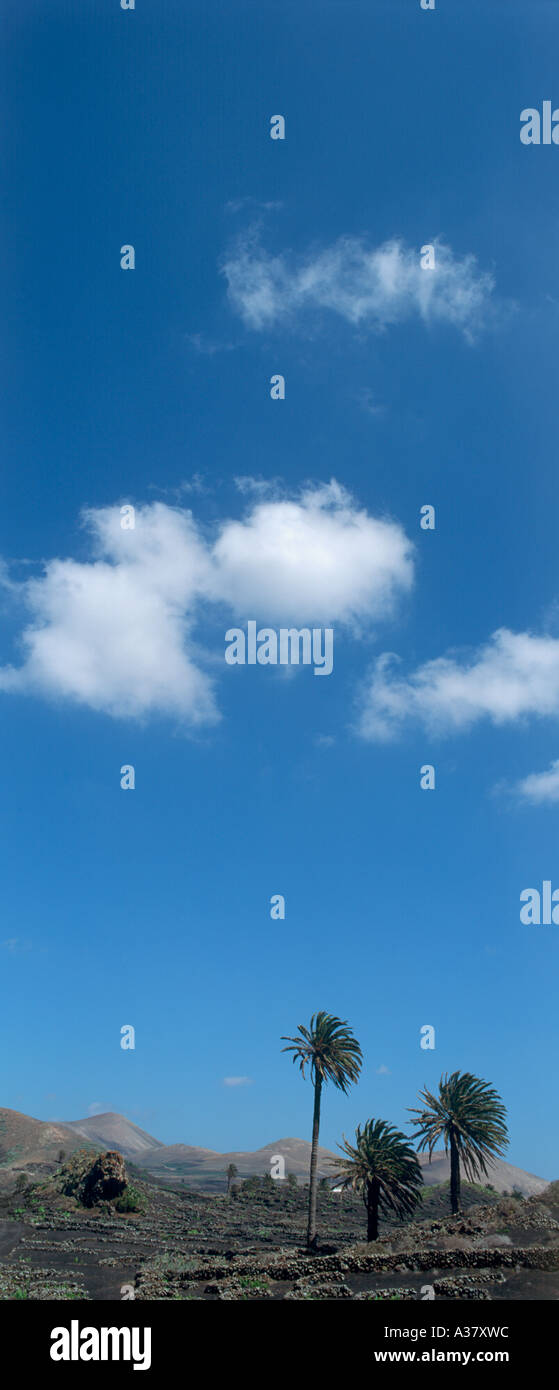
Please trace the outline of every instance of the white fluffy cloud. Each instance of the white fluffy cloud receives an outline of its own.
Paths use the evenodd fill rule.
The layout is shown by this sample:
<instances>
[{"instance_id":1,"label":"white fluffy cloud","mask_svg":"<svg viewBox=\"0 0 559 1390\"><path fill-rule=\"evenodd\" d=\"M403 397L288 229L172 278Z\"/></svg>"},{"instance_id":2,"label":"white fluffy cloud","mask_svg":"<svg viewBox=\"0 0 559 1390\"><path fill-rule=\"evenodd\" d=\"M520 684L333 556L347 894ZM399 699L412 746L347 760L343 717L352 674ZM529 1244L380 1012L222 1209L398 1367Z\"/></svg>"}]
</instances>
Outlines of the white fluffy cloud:
<instances>
[{"instance_id":1,"label":"white fluffy cloud","mask_svg":"<svg viewBox=\"0 0 559 1390\"><path fill-rule=\"evenodd\" d=\"M361 237L344 236L322 250L313 249L301 257L268 254L253 234L238 242L223 264L231 304L250 329L262 330L310 311L329 310L355 326L379 329L417 316L427 324L439 322L450 323L470 338L482 327L489 311L494 282L491 272L479 270L475 256L456 257L451 248L436 240L436 269L422 269L418 249L408 247L396 238L374 248Z\"/></svg>"},{"instance_id":2,"label":"white fluffy cloud","mask_svg":"<svg viewBox=\"0 0 559 1390\"><path fill-rule=\"evenodd\" d=\"M435 733L465 730L484 718L500 725L530 716L559 716L559 639L500 629L471 657L446 656L426 662L410 676L400 678L396 669L396 659L389 653L379 658L372 677L362 694L358 728L363 737L373 740L385 740L395 736L406 722L414 721Z\"/></svg>"},{"instance_id":3,"label":"white fluffy cloud","mask_svg":"<svg viewBox=\"0 0 559 1390\"><path fill-rule=\"evenodd\" d=\"M319 488L305 490L298 500L258 502L244 521L226 521L214 547L215 593L227 599L237 614L267 617L270 623L283 622L349 623L389 616L397 596L411 587L413 577L412 548L401 527L394 522L376 519L359 509L344 489L334 482Z\"/></svg>"},{"instance_id":4,"label":"white fluffy cloud","mask_svg":"<svg viewBox=\"0 0 559 1390\"><path fill-rule=\"evenodd\" d=\"M159 502L136 510L136 529L122 529L119 507L88 511L83 518L92 542L89 560L57 559L48 562L41 577L27 581L17 590L31 617L21 636L23 664L0 668L0 690L67 698L113 716L132 717L158 713L172 715L196 725L216 721L215 681L204 668L223 656L224 646L208 648L206 630L226 610L244 624L250 617L276 623L367 622L385 617L413 579L412 548L399 524L369 517L335 481L319 488L308 488L292 500L254 501L242 521L224 520L215 539L208 539L189 512Z\"/></svg>"},{"instance_id":5,"label":"white fluffy cloud","mask_svg":"<svg viewBox=\"0 0 559 1390\"><path fill-rule=\"evenodd\" d=\"M89 563L56 559L48 563L43 576L23 585L23 594L32 619L21 637L26 659L21 667L0 669L0 689L67 697L114 716L141 716L153 710L188 718L193 724L217 718L211 683L188 651L195 600L208 572L208 560L189 515L157 503L138 513L136 530L121 530L119 509L103 509L85 514L91 534L94 559Z\"/></svg>"},{"instance_id":6,"label":"white fluffy cloud","mask_svg":"<svg viewBox=\"0 0 559 1390\"><path fill-rule=\"evenodd\" d=\"M520 798L535 804L548 804L559 802L559 760L552 762L549 768L543 772L530 774L515 784L513 790Z\"/></svg>"}]
</instances>

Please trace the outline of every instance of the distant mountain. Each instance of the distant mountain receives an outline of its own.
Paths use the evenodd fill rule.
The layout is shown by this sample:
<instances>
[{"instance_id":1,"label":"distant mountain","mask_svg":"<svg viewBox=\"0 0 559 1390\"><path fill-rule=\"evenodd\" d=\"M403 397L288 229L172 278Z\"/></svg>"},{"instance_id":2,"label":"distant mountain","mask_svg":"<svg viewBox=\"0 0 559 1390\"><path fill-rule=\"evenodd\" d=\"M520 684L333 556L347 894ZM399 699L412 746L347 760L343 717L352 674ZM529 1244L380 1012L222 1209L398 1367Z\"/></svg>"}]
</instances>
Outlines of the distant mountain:
<instances>
[{"instance_id":1,"label":"distant mountain","mask_svg":"<svg viewBox=\"0 0 559 1390\"><path fill-rule=\"evenodd\" d=\"M231 1162L235 1164L241 1177L270 1173L274 1155L284 1157L286 1175L292 1173L299 1178L308 1178L311 1146L308 1141L291 1137L279 1139L255 1151L234 1151L222 1153L201 1147L181 1144L165 1145L121 1115L112 1112L67 1122L42 1122L12 1110L0 1109L0 1176L24 1167L40 1169L42 1165L55 1165L61 1150L68 1154L81 1147L116 1150L136 1166L160 1179L192 1181L193 1185L216 1189L222 1189L224 1171ZM488 1165L488 1174L481 1182L491 1183L498 1193L516 1188L526 1196L541 1193L548 1185L547 1181L500 1160ZM426 1154L419 1155L425 1184L430 1185L449 1181L451 1164L443 1151L436 1151L430 1164ZM318 1161L319 1175L333 1178L340 1156L320 1146Z\"/></svg>"},{"instance_id":2,"label":"distant mountain","mask_svg":"<svg viewBox=\"0 0 559 1390\"><path fill-rule=\"evenodd\" d=\"M297 1138L290 1137L277 1140L253 1152L233 1152L223 1155L223 1164L235 1163L241 1173L259 1173L270 1172L273 1157L279 1155L284 1158L286 1173L292 1172L298 1176L308 1177L310 1164L311 1145L308 1141ZM336 1170L331 1161L338 1162L340 1156L319 1145L318 1154L318 1170L320 1176L333 1177Z\"/></svg>"},{"instance_id":3,"label":"distant mountain","mask_svg":"<svg viewBox=\"0 0 559 1390\"><path fill-rule=\"evenodd\" d=\"M291 1172L299 1177L308 1176L310 1161L311 1146L309 1142L295 1138L284 1138L275 1141L256 1151L233 1151L225 1153L183 1145L161 1146L155 1150L145 1152L135 1160L138 1165L154 1173L184 1177L222 1174L230 1163L234 1163L242 1176L256 1175L270 1172L273 1155L280 1156L284 1159L286 1174ZM335 1171L328 1161L337 1157L328 1150L319 1146L318 1164L320 1176L331 1176Z\"/></svg>"},{"instance_id":4,"label":"distant mountain","mask_svg":"<svg viewBox=\"0 0 559 1390\"><path fill-rule=\"evenodd\" d=\"M547 1181L501 1160L487 1164L487 1176L477 1179L481 1185L491 1184L497 1192L511 1191L516 1188L526 1196L536 1195L544 1190L548 1185ZM450 1158L445 1156L444 1152L436 1151L430 1164L426 1154L419 1155L425 1186L445 1182L450 1179Z\"/></svg>"},{"instance_id":5,"label":"distant mountain","mask_svg":"<svg viewBox=\"0 0 559 1390\"><path fill-rule=\"evenodd\" d=\"M222 1173L230 1163L235 1163L240 1176L269 1173L274 1155L284 1157L286 1174L291 1172L300 1178L307 1178L309 1173L311 1146L308 1141L291 1137L277 1140L255 1151L235 1151L224 1153L181 1145L167 1146L144 1152L135 1162L158 1176L181 1177L202 1180L206 1176ZM539 1194L548 1186L547 1181L503 1161L488 1164L488 1175L480 1180L480 1184L491 1183L497 1192L511 1191L515 1187L527 1196ZM424 1183L428 1186L448 1181L450 1177L450 1159L441 1151L435 1151L431 1164L426 1154L419 1155ZM318 1163L319 1176L334 1178L339 1156L319 1146Z\"/></svg>"},{"instance_id":6,"label":"distant mountain","mask_svg":"<svg viewBox=\"0 0 559 1390\"><path fill-rule=\"evenodd\" d=\"M17 1170L24 1167L56 1164L61 1150L67 1155L84 1146L84 1139L60 1121L43 1122L10 1109L0 1108L0 1170Z\"/></svg>"},{"instance_id":7,"label":"distant mountain","mask_svg":"<svg viewBox=\"0 0 559 1390\"><path fill-rule=\"evenodd\" d=\"M163 1147L156 1139L123 1116L113 1112L108 1112L76 1121L64 1122L66 1128L83 1137L99 1148L113 1149L119 1152L126 1158L138 1162L145 1151L155 1151Z\"/></svg>"}]
</instances>

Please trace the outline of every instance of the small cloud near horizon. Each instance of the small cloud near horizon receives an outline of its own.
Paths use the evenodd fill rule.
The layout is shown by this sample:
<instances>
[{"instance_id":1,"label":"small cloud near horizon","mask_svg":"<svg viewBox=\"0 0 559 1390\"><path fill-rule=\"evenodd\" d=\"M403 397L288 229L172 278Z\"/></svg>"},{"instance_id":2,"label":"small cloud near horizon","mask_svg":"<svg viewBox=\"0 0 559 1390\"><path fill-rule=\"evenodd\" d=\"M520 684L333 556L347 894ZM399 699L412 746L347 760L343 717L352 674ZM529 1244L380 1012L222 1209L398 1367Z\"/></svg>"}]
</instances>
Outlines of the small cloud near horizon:
<instances>
[{"instance_id":1,"label":"small cloud near horizon","mask_svg":"<svg viewBox=\"0 0 559 1390\"><path fill-rule=\"evenodd\" d=\"M239 1087L254 1084L252 1078L245 1076L224 1077L222 1084L227 1087Z\"/></svg>"}]
</instances>

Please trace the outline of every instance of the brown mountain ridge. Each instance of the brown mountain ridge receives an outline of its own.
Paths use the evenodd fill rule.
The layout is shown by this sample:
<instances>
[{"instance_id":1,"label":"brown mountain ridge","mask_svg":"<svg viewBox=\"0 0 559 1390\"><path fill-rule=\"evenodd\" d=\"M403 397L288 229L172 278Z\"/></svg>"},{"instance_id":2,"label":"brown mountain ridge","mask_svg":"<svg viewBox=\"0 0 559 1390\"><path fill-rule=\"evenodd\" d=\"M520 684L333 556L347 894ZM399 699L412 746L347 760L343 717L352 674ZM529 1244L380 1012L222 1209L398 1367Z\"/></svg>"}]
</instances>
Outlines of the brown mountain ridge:
<instances>
[{"instance_id":1,"label":"brown mountain ridge","mask_svg":"<svg viewBox=\"0 0 559 1390\"><path fill-rule=\"evenodd\" d=\"M228 1165L234 1162L241 1177L270 1173L274 1155L284 1158L286 1174L292 1173L301 1179L308 1178L311 1145L308 1141L293 1137L280 1138L254 1151L232 1151L223 1153L202 1147L182 1144L165 1145L120 1114L109 1112L75 1121L41 1121L6 1108L0 1110L0 1173L7 1177L20 1170L40 1170L56 1165L61 1151L68 1155L79 1148L114 1149L137 1168L169 1181L189 1180L195 1185L214 1186L217 1179L221 1180ZM499 1159L489 1166L485 1182L491 1183L497 1192L512 1191L514 1187L526 1196L540 1194L548 1185L547 1181ZM436 1151L430 1164L426 1155L419 1155L425 1185L446 1182L451 1174L449 1160L442 1151ZM339 1155L320 1146L318 1159L319 1175L334 1178Z\"/></svg>"}]
</instances>

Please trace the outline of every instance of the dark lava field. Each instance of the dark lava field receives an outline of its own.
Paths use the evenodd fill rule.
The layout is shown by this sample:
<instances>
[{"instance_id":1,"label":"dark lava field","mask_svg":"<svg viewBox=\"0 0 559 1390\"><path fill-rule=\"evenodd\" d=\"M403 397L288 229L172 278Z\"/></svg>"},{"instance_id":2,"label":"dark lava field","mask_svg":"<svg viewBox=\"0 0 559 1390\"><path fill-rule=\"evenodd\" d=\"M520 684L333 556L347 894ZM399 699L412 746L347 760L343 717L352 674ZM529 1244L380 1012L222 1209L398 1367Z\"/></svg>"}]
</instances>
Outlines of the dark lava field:
<instances>
[{"instance_id":1,"label":"dark lava field","mask_svg":"<svg viewBox=\"0 0 559 1390\"><path fill-rule=\"evenodd\" d=\"M319 1191L319 1252L309 1257L304 1249L307 1191L255 1179L235 1196L208 1195L183 1188L170 1189L135 1175L131 1179L136 1210L120 1210L110 1201L86 1208L74 1197L60 1193L52 1179L28 1185L24 1190L3 1192L0 1199L0 1299L61 1300L277 1300L360 1299L521 1300L559 1300L559 1182L535 1198L501 1197L485 1188L463 1186L463 1215L450 1217L447 1184L427 1189L415 1222L382 1223L380 1240L367 1246L365 1212L361 1198Z\"/></svg>"}]
</instances>

